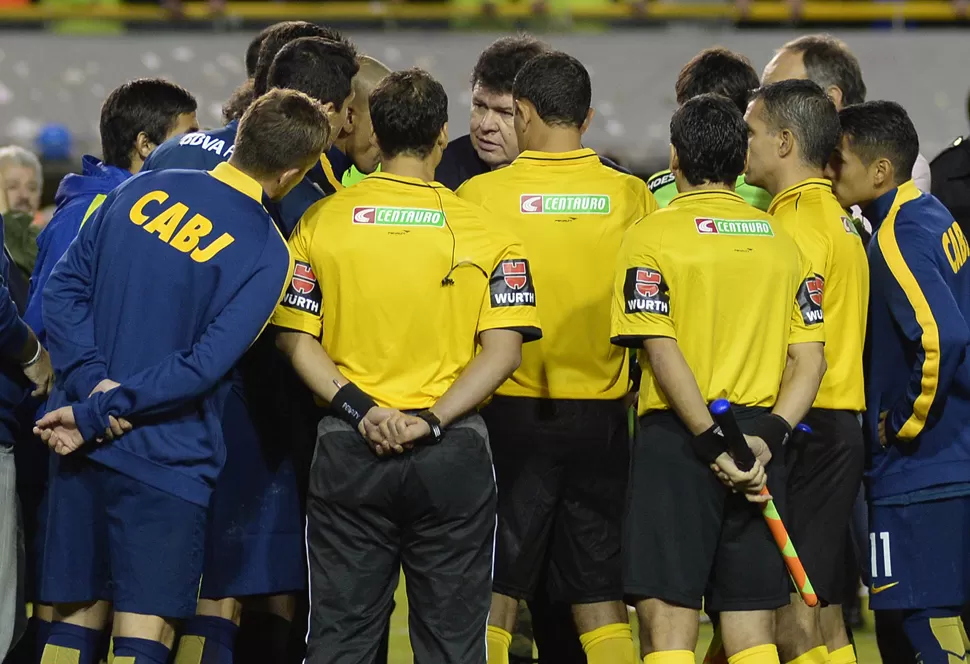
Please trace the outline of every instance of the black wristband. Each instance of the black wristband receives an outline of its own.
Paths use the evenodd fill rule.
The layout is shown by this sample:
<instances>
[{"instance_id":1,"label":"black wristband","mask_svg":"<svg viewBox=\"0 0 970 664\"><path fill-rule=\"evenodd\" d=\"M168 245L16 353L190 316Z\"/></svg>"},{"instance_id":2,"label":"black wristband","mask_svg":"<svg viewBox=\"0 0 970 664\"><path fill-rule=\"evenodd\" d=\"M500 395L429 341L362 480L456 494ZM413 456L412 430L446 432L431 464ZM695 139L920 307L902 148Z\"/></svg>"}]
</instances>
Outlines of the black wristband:
<instances>
[{"instance_id":1,"label":"black wristband","mask_svg":"<svg viewBox=\"0 0 970 664\"><path fill-rule=\"evenodd\" d=\"M331 408L334 415L350 424L356 429L370 409L377 406L375 401L353 383L347 383L338 390L331 402Z\"/></svg>"},{"instance_id":2,"label":"black wristband","mask_svg":"<svg viewBox=\"0 0 970 664\"><path fill-rule=\"evenodd\" d=\"M749 429L749 435L757 436L761 438L768 444L769 448L775 451L780 447L787 443L792 434L792 428L785 419L778 415L769 413L765 415L760 416L753 421Z\"/></svg>"},{"instance_id":3,"label":"black wristband","mask_svg":"<svg viewBox=\"0 0 970 664\"><path fill-rule=\"evenodd\" d=\"M429 425L430 433L427 437L429 443L434 444L440 443L443 438L443 429L439 418L429 409L425 409L416 413L415 416L423 420Z\"/></svg>"},{"instance_id":4,"label":"black wristband","mask_svg":"<svg viewBox=\"0 0 970 664\"><path fill-rule=\"evenodd\" d=\"M701 434L694 436L691 440L691 447L697 457L706 464L712 464L722 454L726 452L726 441L719 427L715 424Z\"/></svg>"}]
</instances>

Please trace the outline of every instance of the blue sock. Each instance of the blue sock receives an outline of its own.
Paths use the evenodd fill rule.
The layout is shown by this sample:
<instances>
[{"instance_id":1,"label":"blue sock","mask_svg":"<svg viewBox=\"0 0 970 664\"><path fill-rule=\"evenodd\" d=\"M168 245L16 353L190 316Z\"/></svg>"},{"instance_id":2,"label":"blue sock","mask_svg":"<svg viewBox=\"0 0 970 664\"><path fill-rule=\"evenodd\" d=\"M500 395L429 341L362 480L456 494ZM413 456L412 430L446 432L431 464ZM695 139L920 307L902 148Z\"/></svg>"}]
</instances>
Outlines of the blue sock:
<instances>
[{"instance_id":1,"label":"blue sock","mask_svg":"<svg viewBox=\"0 0 970 664\"><path fill-rule=\"evenodd\" d=\"M56 664L61 661L70 661L79 664L97 664L102 631L91 629L62 622L56 622L50 625L49 632L41 658L41 664Z\"/></svg>"},{"instance_id":2,"label":"blue sock","mask_svg":"<svg viewBox=\"0 0 970 664\"><path fill-rule=\"evenodd\" d=\"M941 608L906 612L903 623L904 630L916 653L917 661L923 664L953 664L957 662L963 662L966 654L959 608Z\"/></svg>"},{"instance_id":3,"label":"blue sock","mask_svg":"<svg viewBox=\"0 0 970 664\"><path fill-rule=\"evenodd\" d=\"M110 664L168 664L170 649L160 642L145 639L126 637L113 637L113 651Z\"/></svg>"},{"instance_id":4,"label":"blue sock","mask_svg":"<svg viewBox=\"0 0 970 664\"><path fill-rule=\"evenodd\" d=\"M208 616L196 616L186 621L179 644L175 664L233 664L233 652L238 628L231 620Z\"/></svg>"},{"instance_id":5,"label":"blue sock","mask_svg":"<svg viewBox=\"0 0 970 664\"><path fill-rule=\"evenodd\" d=\"M30 621L34 626L36 639L35 643L36 653L36 657L35 661L40 662L42 657L43 652L50 634L52 623L35 617L31 617Z\"/></svg>"}]
</instances>

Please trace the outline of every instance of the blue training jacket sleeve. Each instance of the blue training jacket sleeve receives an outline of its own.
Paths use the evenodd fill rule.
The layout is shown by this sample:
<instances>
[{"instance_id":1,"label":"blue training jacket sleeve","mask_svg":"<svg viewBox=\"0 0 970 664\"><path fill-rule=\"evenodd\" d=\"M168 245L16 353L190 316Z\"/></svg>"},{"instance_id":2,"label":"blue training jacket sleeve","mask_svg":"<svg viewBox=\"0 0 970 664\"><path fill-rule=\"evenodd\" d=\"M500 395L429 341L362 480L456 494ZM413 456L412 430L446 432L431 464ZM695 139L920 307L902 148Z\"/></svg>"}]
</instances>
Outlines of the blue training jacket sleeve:
<instances>
[{"instance_id":1,"label":"blue training jacket sleeve","mask_svg":"<svg viewBox=\"0 0 970 664\"><path fill-rule=\"evenodd\" d=\"M82 228L76 239L69 246L62 259L56 263L42 292L43 319L47 332L47 344L54 369L69 400L74 401L86 398L98 383L107 377L107 364L96 345L93 315L90 308L92 295L96 240L105 215L114 199L111 195Z\"/></svg>"},{"instance_id":2,"label":"blue training jacket sleeve","mask_svg":"<svg viewBox=\"0 0 970 664\"><path fill-rule=\"evenodd\" d=\"M970 342L970 332L937 261L938 242L932 242L927 233L912 221L900 220L892 224L884 224L877 234L878 244L893 282L889 284L891 314L902 332L913 345L915 360L905 393L890 409L887 419L888 427L898 440L912 441L927 427L935 423L934 407L945 398Z\"/></svg>"},{"instance_id":3,"label":"blue training jacket sleeve","mask_svg":"<svg viewBox=\"0 0 970 664\"><path fill-rule=\"evenodd\" d=\"M2 250L3 244L3 234L0 229L0 269L2 267L2 278L0 278L0 354L8 358L18 355L23 349L29 334L28 327L21 318L9 290L7 282L9 270L13 268ZM0 228L2 230L2 216L0 216Z\"/></svg>"},{"instance_id":4,"label":"blue training jacket sleeve","mask_svg":"<svg viewBox=\"0 0 970 664\"><path fill-rule=\"evenodd\" d=\"M108 416L129 418L163 412L204 396L230 371L264 328L282 297L289 278L289 262L285 247L268 242L254 272L225 307L208 326L198 341L190 349L173 353L160 362L125 379L121 386L105 393L99 393L73 407L79 431L86 441L99 437L108 426Z\"/></svg>"}]
</instances>

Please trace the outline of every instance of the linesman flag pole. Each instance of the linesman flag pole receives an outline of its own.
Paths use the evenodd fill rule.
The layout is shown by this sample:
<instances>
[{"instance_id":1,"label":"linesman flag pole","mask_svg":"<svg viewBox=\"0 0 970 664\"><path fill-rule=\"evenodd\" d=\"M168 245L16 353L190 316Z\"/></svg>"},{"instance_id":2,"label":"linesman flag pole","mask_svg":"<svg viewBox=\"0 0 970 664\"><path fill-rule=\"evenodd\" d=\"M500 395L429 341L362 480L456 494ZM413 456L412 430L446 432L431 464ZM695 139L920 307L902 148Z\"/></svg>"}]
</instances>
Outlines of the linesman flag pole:
<instances>
[{"instance_id":1,"label":"linesman flag pole","mask_svg":"<svg viewBox=\"0 0 970 664\"><path fill-rule=\"evenodd\" d=\"M810 607L818 606L818 598L804 568L773 500L769 500L762 505L762 513L766 523L782 555L795 586L806 605ZM718 399L711 404L710 411L715 422L719 426L727 444L729 452L740 470L746 471L753 467L755 459L741 432L729 403L726 399ZM799 424L795 430L804 433L812 433L808 425ZM770 495L766 485L761 491L761 495Z\"/></svg>"}]
</instances>

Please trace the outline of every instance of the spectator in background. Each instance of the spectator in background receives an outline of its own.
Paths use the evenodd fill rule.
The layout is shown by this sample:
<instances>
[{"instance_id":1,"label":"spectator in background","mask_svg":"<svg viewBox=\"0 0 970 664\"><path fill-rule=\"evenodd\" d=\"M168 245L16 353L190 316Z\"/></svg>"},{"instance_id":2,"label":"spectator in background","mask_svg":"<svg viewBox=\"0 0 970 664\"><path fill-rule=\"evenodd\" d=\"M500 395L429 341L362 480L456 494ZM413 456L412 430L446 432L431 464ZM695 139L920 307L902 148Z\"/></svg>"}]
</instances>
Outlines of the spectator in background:
<instances>
[{"instance_id":1,"label":"spectator in background","mask_svg":"<svg viewBox=\"0 0 970 664\"><path fill-rule=\"evenodd\" d=\"M847 106L864 102L867 91L858 60L851 52L845 43L829 35L818 34L803 36L787 43L780 49L765 68L762 78L763 85L789 79L810 79L824 89L840 111ZM911 176L921 191L929 192L931 188L931 177L929 164L923 155L919 154Z\"/></svg>"},{"instance_id":2,"label":"spectator in background","mask_svg":"<svg viewBox=\"0 0 970 664\"><path fill-rule=\"evenodd\" d=\"M23 276L24 284L29 279L37 254L36 240L41 228L33 223L40 207L43 178L42 168L39 160L33 153L19 146L12 145L0 148L0 184L5 190L8 209L0 211L4 215L5 237L5 244L13 264L12 268L18 270ZM15 283L13 288L15 299L19 301L20 290ZM17 280L19 275L13 274L12 279Z\"/></svg>"},{"instance_id":3,"label":"spectator in background","mask_svg":"<svg viewBox=\"0 0 970 664\"><path fill-rule=\"evenodd\" d=\"M970 140L963 136L959 136L931 162L932 182L932 192L948 209L960 226L966 236L970 236ZM970 118L970 96L967 98L967 113Z\"/></svg>"}]
</instances>

